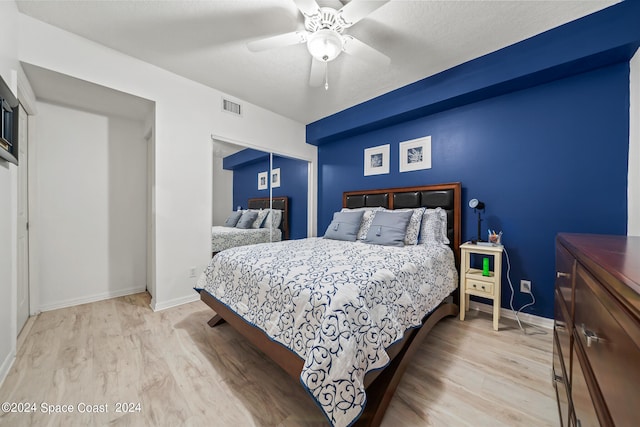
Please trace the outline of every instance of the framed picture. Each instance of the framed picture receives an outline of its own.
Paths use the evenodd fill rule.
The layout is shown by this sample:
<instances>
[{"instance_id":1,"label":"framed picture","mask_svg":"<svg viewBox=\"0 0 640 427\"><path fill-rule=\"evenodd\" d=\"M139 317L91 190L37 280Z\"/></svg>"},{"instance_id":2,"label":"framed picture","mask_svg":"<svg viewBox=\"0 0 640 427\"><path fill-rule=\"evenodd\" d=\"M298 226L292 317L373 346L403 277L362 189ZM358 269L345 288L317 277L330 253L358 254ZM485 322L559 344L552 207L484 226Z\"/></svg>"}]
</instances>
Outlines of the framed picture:
<instances>
[{"instance_id":1,"label":"framed picture","mask_svg":"<svg viewBox=\"0 0 640 427\"><path fill-rule=\"evenodd\" d=\"M268 173L269 172L265 171L263 172L259 172L258 175L258 190L264 190L268 188Z\"/></svg>"},{"instance_id":2,"label":"framed picture","mask_svg":"<svg viewBox=\"0 0 640 427\"><path fill-rule=\"evenodd\" d=\"M399 171L403 172L427 169L431 169L431 136L428 136L420 138L406 141L399 143Z\"/></svg>"},{"instance_id":3,"label":"framed picture","mask_svg":"<svg viewBox=\"0 0 640 427\"><path fill-rule=\"evenodd\" d=\"M281 178L280 173L280 168L276 168L272 170L271 175L271 184L272 188L275 188L280 187Z\"/></svg>"},{"instance_id":4,"label":"framed picture","mask_svg":"<svg viewBox=\"0 0 640 427\"><path fill-rule=\"evenodd\" d=\"M390 144L380 146L368 148L364 150L364 176L383 174L389 174L389 168Z\"/></svg>"}]
</instances>

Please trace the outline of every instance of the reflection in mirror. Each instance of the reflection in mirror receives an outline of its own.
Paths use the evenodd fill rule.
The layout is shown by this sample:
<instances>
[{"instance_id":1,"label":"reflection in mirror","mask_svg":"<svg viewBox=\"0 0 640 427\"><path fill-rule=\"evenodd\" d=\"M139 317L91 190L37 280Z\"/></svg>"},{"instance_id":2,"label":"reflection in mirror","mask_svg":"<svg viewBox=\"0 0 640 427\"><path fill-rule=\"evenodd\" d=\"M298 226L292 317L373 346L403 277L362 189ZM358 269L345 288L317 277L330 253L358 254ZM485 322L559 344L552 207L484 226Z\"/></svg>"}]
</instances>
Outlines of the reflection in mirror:
<instances>
[{"instance_id":1,"label":"reflection in mirror","mask_svg":"<svg viewBox=\"0 0 640 427\"><path fill-rule=\"evenodd\" d=\"M273 198L284 197L288 197L289 225L289 239L299 239L307 237L308 199L308 162L301 160L288 157L280 156L273 154L273 165L271 173L272 191Z\"/></svg>"},{"instance_id":2,"label":"reflection in mirror","mask_svg":"<svg viewBox=\"0 0 640 427\"><path fill-rule=\"evenodd\" d=\"M228 233L232 230L220 230L231 213L238 210L274 208L284 212L283 218L278 221L277 214L270 218L268 213L256 220L264 219L263 228L271 227L274 219L280 224L280 236L276 233L268 232L268 240L292 239L307 238L307 220L308 162L273 154L220 141L214 139L213 192L213 230L224 231ZM224 249L231 243L225 241L224 245L213 245L213 251Z\"/></svg>"}]
</instances>

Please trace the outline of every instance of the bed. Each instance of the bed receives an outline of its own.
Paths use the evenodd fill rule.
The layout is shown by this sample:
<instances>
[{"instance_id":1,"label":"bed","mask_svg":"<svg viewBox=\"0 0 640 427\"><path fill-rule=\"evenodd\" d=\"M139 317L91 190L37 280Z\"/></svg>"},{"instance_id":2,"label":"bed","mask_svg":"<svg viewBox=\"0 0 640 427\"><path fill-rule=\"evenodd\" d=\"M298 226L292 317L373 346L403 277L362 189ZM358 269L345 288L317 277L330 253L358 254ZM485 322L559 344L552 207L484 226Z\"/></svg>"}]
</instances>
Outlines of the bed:
<instances>
[{"instance_id":1,"label":"bed","mask_svg":"<svg viewBox=\"0 0 640 427\"><path fill-rule=\"evenodd\" d=\"M423 208L446 216L446 242L439 241L401 247L383 246L363 242L313 238L233 248L215 256L198 280L197 288L201 297L217 314L208 322L211 327L227 322L301 383L333 426L362 425L379 425L409 360L419 343L434 325L444 317L457 315L458 309L451 295L457 289L460 239L460 182L417 187L345 192L342 206L349 211L379 207L394 210Z\"/></svg>"},{"instance_id":2,"label":"bed","mask_svg":"<svg viewBox=\"0 0 640 427\"><path fill-rule=\"evenodd\" d=\"M272 203L268 197L262 198L254 198L248 199L248 209L257 210L261 210L276 209L282 211L282 218L277 228L267 228L269 227L242 229L234 227L218 226L213 226L211 233L212 256L223 250L228 249L233 247L285 240L289 240L289 226L288 197L282 196L280 197L273 197Z\"/></svg>"}]
</instances>

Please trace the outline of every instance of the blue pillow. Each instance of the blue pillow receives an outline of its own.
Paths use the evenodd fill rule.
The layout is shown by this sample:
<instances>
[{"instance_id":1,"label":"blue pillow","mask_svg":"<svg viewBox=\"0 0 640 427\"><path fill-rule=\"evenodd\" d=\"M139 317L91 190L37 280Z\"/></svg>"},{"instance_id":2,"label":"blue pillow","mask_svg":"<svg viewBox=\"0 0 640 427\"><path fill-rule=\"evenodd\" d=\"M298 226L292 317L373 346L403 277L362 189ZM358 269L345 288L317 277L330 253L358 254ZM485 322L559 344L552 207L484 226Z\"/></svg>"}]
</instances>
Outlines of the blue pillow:
<instances>
[{"instance_id":1,"label":"blue pillow","mask_svg":"<svg viewBox=\"0 0 640 427\"><path fill-rule=\"evenodd\" d=\"M414 211L397 212L391 211L380 211L375 213L373 220L366 237L365 242L379 245L403 247L407 228Z\"/></svg>"},{"instance_id":2,"label":"blue pillow","mask_svg":"<svg viewBox=\"0 0 640 427\"><path fill-rule=\"evenodd\" d=\"M238 221L242 215L242 211L234 211L226 220L224 224L225 227L235 227Z\"/></svg>"},{"instance_id":3,"label":"blue pillow","mask_svg":"<svg viewBox=\"0 0 640 427\"><path fill-rule=\"evenodd\" d=\"M247 210L242 213L242 215L236 225L236 228L244 229L248 229L252 228L252 226L258 215L258 211L251 211Z\"/></svg>"},{"instance_id":4,"label":"blue pillow","mask_svg":"<svg viewBox=\"0 0 640 427\"><path fill-rule=\"evenodd\" d=\"M347 241L356 241L358 231L359 229L364 211L358 211L356 212L335 212L332 220L325 233L324 238Z\"/></svg>"}]
</instances>

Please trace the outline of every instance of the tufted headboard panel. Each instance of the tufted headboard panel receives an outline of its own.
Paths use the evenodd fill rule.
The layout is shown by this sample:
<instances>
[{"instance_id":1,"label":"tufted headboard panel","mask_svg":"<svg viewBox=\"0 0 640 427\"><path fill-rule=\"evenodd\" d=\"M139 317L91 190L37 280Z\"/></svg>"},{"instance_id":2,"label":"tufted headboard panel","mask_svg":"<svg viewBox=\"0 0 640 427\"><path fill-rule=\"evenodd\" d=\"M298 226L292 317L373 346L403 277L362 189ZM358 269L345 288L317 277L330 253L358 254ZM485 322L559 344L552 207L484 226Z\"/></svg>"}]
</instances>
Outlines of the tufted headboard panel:
<instances>
[{"instance_id":1,"label":"tufted headboard panel","mask_svg":"<svg viewBox=\"0 0 640 427\"><path fill-rule=\"evenodd\" d=\"M461 243L461 183L453 183L429 185L425 186L343 192L343 207L353 208L381 206L388 209L394 209L424 207L431 209L439 207L447 211L447 235L459 266L460 252L459 247Z\"/></svg>"}]
</instances>

